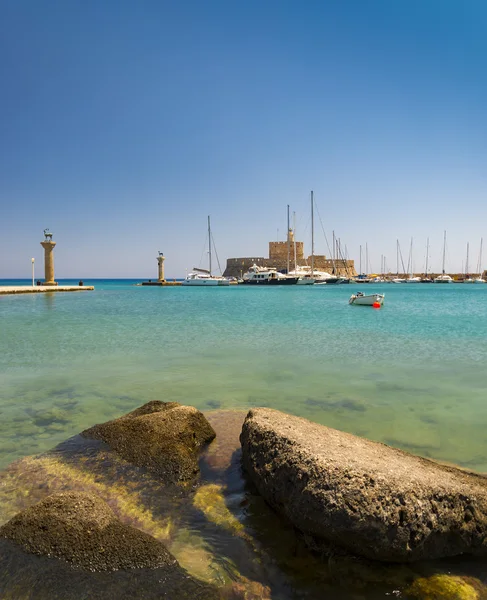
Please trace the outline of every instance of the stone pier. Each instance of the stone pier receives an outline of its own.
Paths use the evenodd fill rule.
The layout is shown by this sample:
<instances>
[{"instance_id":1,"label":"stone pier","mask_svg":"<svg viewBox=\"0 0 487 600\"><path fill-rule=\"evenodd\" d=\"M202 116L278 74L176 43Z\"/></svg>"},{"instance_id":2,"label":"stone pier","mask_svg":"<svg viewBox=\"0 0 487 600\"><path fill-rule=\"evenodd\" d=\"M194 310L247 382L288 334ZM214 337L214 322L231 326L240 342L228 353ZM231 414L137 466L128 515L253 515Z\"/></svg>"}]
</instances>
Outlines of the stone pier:
<instances>
[{"instance_id":1,"label":"stone pier","mask_svg":"<svg viewBox=\"0 0 487 600\"><path fill-rule=\"evenodd\" d=\"M40 244L44 249L45 277L44 286L57 286L58 284L54 278L54 257L53 252L56 242L52 241L52 233L50 233L48 229L44 229L45 240Z\"/></svg>"}]
</instances>

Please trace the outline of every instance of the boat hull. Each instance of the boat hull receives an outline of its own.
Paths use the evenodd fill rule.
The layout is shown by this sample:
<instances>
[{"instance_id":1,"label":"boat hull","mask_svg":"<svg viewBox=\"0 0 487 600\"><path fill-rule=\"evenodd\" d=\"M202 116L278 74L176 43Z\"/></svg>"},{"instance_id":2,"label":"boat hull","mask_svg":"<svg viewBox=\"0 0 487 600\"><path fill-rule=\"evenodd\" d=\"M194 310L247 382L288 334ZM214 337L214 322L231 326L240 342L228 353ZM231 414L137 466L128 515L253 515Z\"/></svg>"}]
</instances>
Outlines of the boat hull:
<instances>
[{"instance_id":1,"label":"boat hull","mask_svg":"<svg viewBox=\"0 0 487 600\"><path fill-rule=\"evenodd\" d=\"M299 277L291 277L283 279L278 278L274 279L250 280L243 280L240 284L249 285L293 285L297 284Z\"/></svg>"},{"instance_id":2,"label":"boat hull","mask_svg":"<svg viewBox=\"0 0 487 600\"><path fill-rule=\"evenodd\" d=\"M192 280L186 280L182 282L182 286L196 286L205 287L222 286L226 286L230 285L230 280L214 279L194 279Z\"/></svg>"}]
</instances>

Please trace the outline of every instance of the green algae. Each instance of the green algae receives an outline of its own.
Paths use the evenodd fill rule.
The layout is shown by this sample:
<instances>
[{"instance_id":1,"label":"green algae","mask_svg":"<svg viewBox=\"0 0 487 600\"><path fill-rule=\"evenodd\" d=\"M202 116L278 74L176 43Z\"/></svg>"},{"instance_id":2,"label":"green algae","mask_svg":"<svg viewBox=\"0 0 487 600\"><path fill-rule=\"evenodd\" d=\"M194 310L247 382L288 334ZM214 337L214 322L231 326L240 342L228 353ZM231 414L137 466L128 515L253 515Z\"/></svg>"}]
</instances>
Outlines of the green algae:
<instances>
[{"instance_id":1,"label":"green algae","mask_svg":"<svg viewBox=\"0 0 487 600\"><path fill-rule=\"evenodd\" d=\"M216 484L207 484L198 488L193 499L193 505L204 513L208 520L222 527L235 534L240 534L244 529L243 524L235 518L235 517L229 510L227 506L222 492L223 486Z\"/></svg>"},{"instance_id":2,"label":"green algae","mask_svg":"<svg viewBox=\"0 0 487 600\"><path fill-rule=\"evenodd\" d=\"M479 600L486 597L486 591L480 581L469 578L444 574L439 574L429 577L416 579L410 587L406 591L407 598L411 600Z\"/></svg>"}]
</instances>

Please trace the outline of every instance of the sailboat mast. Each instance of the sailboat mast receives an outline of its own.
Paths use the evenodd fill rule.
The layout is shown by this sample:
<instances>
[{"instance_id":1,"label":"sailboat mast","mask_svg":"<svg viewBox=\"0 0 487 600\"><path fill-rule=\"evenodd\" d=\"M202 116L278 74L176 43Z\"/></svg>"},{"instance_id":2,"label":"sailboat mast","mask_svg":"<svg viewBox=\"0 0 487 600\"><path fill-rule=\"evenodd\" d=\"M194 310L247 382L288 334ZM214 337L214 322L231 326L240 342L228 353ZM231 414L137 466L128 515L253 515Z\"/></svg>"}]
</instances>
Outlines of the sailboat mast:
<instances>
[{"instance_id":1,"label":"sailboat mast","mask_svg":"<svg viewBox=\"0 0 487 600\"><path fill-rule=\"evenodd\" d=\"M211 247L211 231L210 220L210 216L208 216L208 229L209 249L209 273L211 277L212 266Z\"/></svg>"},{"instance_id":2,"label":"sailboat mast","mask_svg":"<svg viewBox=\"0 0 487 600\"><path fill-rule=\"evenodd\" d=\"M290 228L289 205L287 205L287 273L289 273L290 263L290 236L289 231L290 233Z\"/></svg>"},{"instance_id":3,"label":"sailboat mast","mask_svg":"<svg viewBox=\"0 0 487 600\"><path fill-rule=\"evenodd\" d=\"M425 273L425 277L427 277L428 273L428 268L429 242L429 238L427 238L426 255Z\"/></svg>"},{"instance_id":4,"label":"sailboat mast","mask_svg":"<svg viewBox=\"0 0 487 600\"><path fill-rule=\"evenodd\" d=\"M314 275L314 206L313 191L311 191L311 272L312 278Z\"/></svg>"},{"instance_id":5,"label":"sailboat mast","mask_svg":"<svg viewBox=\"0 0 487 600\"><path fill-rule=\"evenodd\" d=\"M469 244L467 241L467 253L466 258L465 273L467 277L469 273Z\"/></svg>"},{"instance_id":6,"label":"sailboat mast","mask_svg":"<svg viewBox=\"0 0 487 600\"><path fill-rule=\"evenodd\" d=\"M445 272L445 261L446 243L446 229L444 232L444 239L443 250L442 269L442 273L444 276Z\"/></svg>"},{"instance_id":7,"label":"sailboat mast","mask_svg":"<svg viewBox=\"0 0 487 600\"><path fill-rule=\"evenodd\" d=\"M366 262L365 260L366 266L366 273L367 275L369 271L369 267L368 250L368 244L366 241Z\"/></svg>"},{"instance_id":8,"label":"sailboat mast","mask_svg":"<svg viewBox=\"0 0 487 600\"><path fill-rule=\"evenodd\" d=\"M411 237L410 248L410 278L413 278L413 237Z\"/></svg>"},{"instance_id":9,"label":"sailboat mast","mask_svg":"<svg viewBox=\"0 0 487 600\"><path fill-rule=\"evenodd\" d=\"M481 238L480 246L479 259L479 263L478 267L479 273L479 277L482 277L482 271L481 267L482 261L482 254L483 238Z\"/></svg>"},{"instance_id":10,"label":"sailboat mast","mask_svg":"<svg viewBox=\"0 0 487 600\"><path fill-rule=\"evenodd\" d=\"M360 245L359 254L360 257L359 262L359 269L361 275L362 273L362 245Z\"/></svg>"},{"instance_id":11,"label":"sailboat mast","mask_svg":"<svg viewBox=\"0 0 487 600\"><path fill-rule=\"evenodd\" d=\"M294 269L296 275L297 269L297 260L296 239L296 214L294 210L293 213L293 224L294 250Z\"/></svg>"}]
</instances>

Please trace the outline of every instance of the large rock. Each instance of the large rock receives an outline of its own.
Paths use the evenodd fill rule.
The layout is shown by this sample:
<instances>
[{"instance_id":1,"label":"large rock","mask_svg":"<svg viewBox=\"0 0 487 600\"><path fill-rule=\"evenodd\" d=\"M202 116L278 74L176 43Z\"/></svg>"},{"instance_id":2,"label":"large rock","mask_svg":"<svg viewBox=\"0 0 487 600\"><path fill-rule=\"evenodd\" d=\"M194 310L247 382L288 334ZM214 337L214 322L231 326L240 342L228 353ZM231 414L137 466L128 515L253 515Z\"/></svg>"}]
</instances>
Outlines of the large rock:
<instances>
[{"instance_id":1,"label":"large rock","mask_svg":"<svg viewBox=\"0 0 487 600\"><path fill-rule=\"evenodd\" d=\"M120 522L106 503L95 495L82 492L65 492L56 494L21 512L0 528L0 597L5 598L28 598L43 600L70 600L83 597L99 600L115 600L121 597L141 597L149 599L212 600L220 598L219 589L195 579L186 572L162 543L145 533Z\"/></svg>"},{"instance_id":2,"label":"large rock","mask_svg":"<svg viewBox=\"0 0 487 600\"><path fill-rule=\"evenodd\" d=\"M302 532L342 547L356 554L382 561L410 561L458 555L464 553L487 554L487 481L485 477L418 457L383 444L367 440L270 409L258 408L250 411L245 420L240 438L243 452L243 464L250 477L269 504L286 517Z\"/></svg>"},{"instance_id":3,"label":"large rock","mask_svg":"<svg viewBox=\"0 0 487 600\"><path fill-rule=\"evenodd\" d=\"M52 495L39 503L21 512L0 528L0 537L10 539L28 553L59 558L85 569L99 571L138 568L156 568L169 565L176 566L178 561L166 550L164 545L149 535L120 522L106 503L95 495L81 492L65 492Z\"/></svg>"},{"instance_id":4,"label":"large rock","mask_svg":"<svg viewBox=\"0 0 487 600\"><path fill-rule=\"evenodd\" d=\"M194 407L184 406L174 402L153 401L117 419L96 425L82 432L82 436L104 441L118 454L127 461L137 466L144 467L160 476L168 483L184 483L192 480L198 472L198 454L202 447L214 439L216 434L204 415Z\"/></svg>"}]
</instances>

